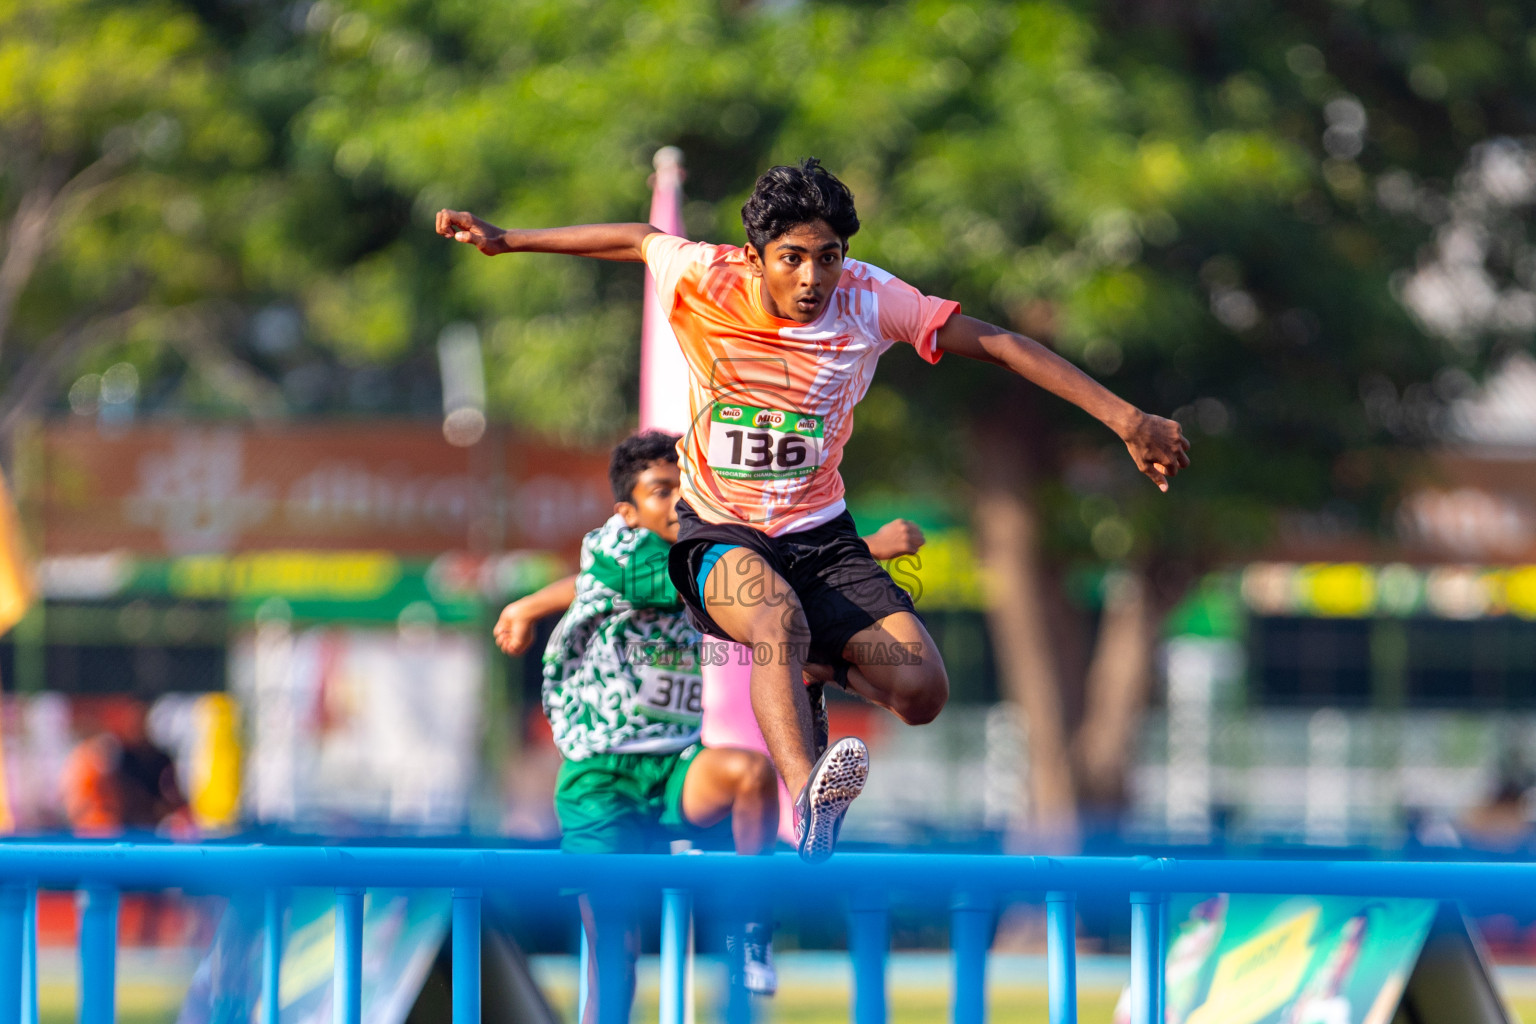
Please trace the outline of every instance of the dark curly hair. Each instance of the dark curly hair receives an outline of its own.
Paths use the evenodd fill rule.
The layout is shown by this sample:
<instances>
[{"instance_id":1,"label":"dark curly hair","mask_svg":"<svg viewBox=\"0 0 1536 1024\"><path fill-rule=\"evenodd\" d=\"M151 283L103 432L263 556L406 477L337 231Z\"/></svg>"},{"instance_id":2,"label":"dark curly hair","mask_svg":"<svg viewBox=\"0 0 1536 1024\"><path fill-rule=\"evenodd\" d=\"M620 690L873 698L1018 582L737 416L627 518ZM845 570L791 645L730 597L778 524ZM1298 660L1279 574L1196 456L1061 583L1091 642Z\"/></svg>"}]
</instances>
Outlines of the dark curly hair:
<instances>
[{"instance_id":1,"label":"dark curly hair","mask_svg":"<svg viewBox=\"0 0 1536 1024\"><path fill-rule=\"evenodd\" d=\"M808 157L797 166L774 166L758 178L752 194L742 208L742 218L748 241L762 256L771 241L797 226L819 220L824 220L845 244L860 228L852 194L844 184L822 166L817 158Z\"/></svg>"},{"instance_id":2,"label":"dark curly hair","mask_svg":"<svg viewBox=\"0 0 1536 1024\"><path fill-rule=\"evenodd\" d=\"M646 430L627 437L614 448L610 461L609 478L616 502L633 502L633 491L641 474L655 462L678 463L676 448L680 436L657 430Z\"/></svg>"}]
</instances>

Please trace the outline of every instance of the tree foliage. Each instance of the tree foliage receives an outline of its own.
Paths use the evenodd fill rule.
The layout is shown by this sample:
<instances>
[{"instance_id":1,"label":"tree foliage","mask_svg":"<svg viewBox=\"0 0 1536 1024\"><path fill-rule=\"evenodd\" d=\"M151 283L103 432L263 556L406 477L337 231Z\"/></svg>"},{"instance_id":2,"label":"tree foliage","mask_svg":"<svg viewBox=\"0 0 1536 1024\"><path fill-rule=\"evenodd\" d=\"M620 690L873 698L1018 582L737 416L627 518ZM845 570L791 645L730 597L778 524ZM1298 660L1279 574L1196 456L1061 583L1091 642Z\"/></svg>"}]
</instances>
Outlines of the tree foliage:
<instances>
[{"instance_id":1,"label":"tree foliage","mask_svg":"<svg viewBox=\"0 0 1536 1024\"><path fill-rule=\"evenodd\" d=\"M1180 490L1318 503L1338 482L1308 461L1376 437L1357 400L1361 372L1379 371L1400 390L1459 357L1472 369L1485 348L1449 353L1405 314L1389 283L1429 237L1422 212L1382 202L1380 186L1445 191L1472 146L1487 136L1526 131L1529 68L1518 6L1472 13L1381 2L1334 5L908 3L512 2L117 5L51 0L6 7L0 116L5 132L5 210L14 213L41 178L111 168L115 193L50 231L49 256L21 288L30 338L137 266L169 300L232 297L249 311L273 301L293 303L311 348L346 365L390 366L427 348L445 323L478 320L493 350L494 394L506 416L595 435L622 428L628 406L582 402L594 379L621 386L631 374L637 277L626 269L556 260L479 261L440 243L425 227L437 206L458 204L517 225L638 216L651 151L679 143L689 155L692 234L737 241L736 208L762 166L814 151L854 185L866 222L854 252L960 301L977 314L1042 336L1147 407L1181 411L1200 438L1202 467ZM923 428L902 447L941 453L954 440L933 426L1012 392L994 373L946 369L924 379L900 366L884 402L926 406L887 420ZM1254 443L1294 464L1272 473L1246 455ZM572 380L571 365L590 365L597 377Z\"/></svg>"},{"instance_id":2,"label":"tree foliage","mask_svg":"<svg viewBox=\"0 0 1536 1024\"><path fill-rule=\"evenodd\" d=\"M268 139L242 111L196 13L172 4L106 5L70 0L0 4L0 226L6 245L0 256L0 355L9 371L0 427L7 434L19 415L57 397L60 373L89 365L101 345L139 347L149 370L168 341L180 347L182 361L207 361L208 344L224 305L249 300L238 263L236 239L218 229L231 221L231 204L246 191L248 177L267 155Z\"/></svg>"},{"instance_id":3,"label":"tree foliage","mask_svg":"<svg viewBox=\"0 0 1536 1024\"><path fill-rule=\"evenodd\" d=\"M432 410L432 345L445 326L471 321L485 341L492 415L570 437L607 438L626 427L634 408L640 277L635 268L551 257L484 258L433 235L432 213L449 205L520 227L642 217L651 153L672 144L687 153L690 235L739 242L738 208L763 167L814 153L853 186L864 223L852 251L977 315L1046 340L1144 409L1178 416L1194 439L1194 468L1164 497L1145 485L1107 430L991 367L890 356L864 406L846 467L855 489L1019 494L1042 587L1057 586L1084 559L1130 572L1153 618L1200 568L1271 536L1279 509L1306 509L1314 526L1373 525L1390 506L1393 449L1435 437L1444 404L1536 327L1536 261L1522 225L1535 197L1532 12L1523 5L1374 0L1093 2L942 0L721 3L716 0L317 0L313 3L0 1L0 210L7 238L0 271L0 364L9 386L1 416L59 400L73 375L129 357L164 408L241 415ZM1088 642L1060 644L1061 713L1068 721L1093 709L1069 681L1094 671Z\"/></svg>"}]
</instances>

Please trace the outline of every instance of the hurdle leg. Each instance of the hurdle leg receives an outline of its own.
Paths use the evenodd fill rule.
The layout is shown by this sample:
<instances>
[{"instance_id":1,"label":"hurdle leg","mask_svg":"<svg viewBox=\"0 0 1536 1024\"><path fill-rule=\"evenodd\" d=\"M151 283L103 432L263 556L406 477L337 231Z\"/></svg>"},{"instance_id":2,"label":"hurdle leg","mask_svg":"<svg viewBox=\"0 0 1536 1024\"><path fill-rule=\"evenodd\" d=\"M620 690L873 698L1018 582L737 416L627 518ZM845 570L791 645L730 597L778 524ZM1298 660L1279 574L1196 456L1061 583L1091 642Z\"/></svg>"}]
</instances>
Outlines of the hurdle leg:
<instances>
[{"instance_id":1,"label":"hurdle leg","mask_svg":"<svg viewBox=\"0 0 1536 1024\"><path fill-rule=\"evenodd\" d=\"M8 884L0 888L0 1018L21 1020L24 978L26 906L30 891L26 885Z\"/></svg>"},{"instance_id":2,"label":"hurdle leg","mask_svg":"<svg viewBox=\"0 0 1536 1024\"><path fill-rule=\"evenodd\" d=\"M28 896L25 908L23 947L22 1011L20 1019L23 1024L38 1024L37 961L37 916L38 888L34 885L28 887Z\"/></svg>"},{"instance_id":3,"label":"hurdle leg","mask_svg":"<svg viewBox=\"0 0 1536 1024\"><path fill-rule=\"evenodd\" d=\"M663 893L660 960L661 982L658 1018L661 1024L689 1024L692 1017L692 1005L688 966L692 951L692 899L689 890L667 888Z\"/></svg>"},{"instance_id":4,"label":"hurdle leg","mask_svg":"<svg viewBox=\"0 0 1536 1024\"><path fill-rule=\"evenodd\" d=\"M364 890L360 888L336 888L334 973L333 980L333 1019L336 1024L361 1024L361 994Z\"/></svg>"},{"instance_id":5,"label":"hurdle leg","mask_svg":"<svg viewBox=\"0 0 1536 1024\"><path fill-rule=\"evenodd\" d=\"M855 899L850 912L849 941L854 970L853 1024L885 1024L887 1017L886 982L886 965L889 943L889 928L888 911L883 898L870 894L864 894Z\"/></svg>"},{"instance_id":6,"label":"hurdle leg","mask_svg":"<svg viewBox=\"0 0 1536 1024\"><path fill-rule=\"evenodd\" d=\"M263 953L261 994L262 1004L262 1024L280 1024L280 980L283 939L282 916L282 896L277 888L269 888L264 892L263 907Z\"/></svg>"},{"instance_id":7,"label":"hurdle leg","mask_svg":"<svg viewBox=\"0 0 1536 1024\"><path fill-rule=\"evenodd\" d=\"M115 972L119 897L117 889L104 886L90 886L80 891L81 913L79 948L81 971L80 996L80 1024L115 1024Z\"/></svg>"},{"instance_id":8,"label":"hurdle leg","mask_svg":"<svg viewBox=\"0 0 1536 1024\"><path fill-rule=\"evenodd\" d=\"M990 900L971 894L962 894L957 897L951 911L951 944L954 960L954 986L952 1017L954 1024L984 1024L986 1017L986 970L993 914Z\"/></svg>"},{"instance_id":9,"label":"hurdle leg","mask_svg":"<svg viewBox=\"0 0 1536 1024\"><path fill-rule=\"evenodd\" d=\"M593 950L589 941L588 932L584 922L579 930L578 971L579 970L578 986L577 1019L578 1024L585 1024L588 1020L588 1004L593 995L590 982L593 972Z\"/></svg>"},{"instance_id":10,"label":"hurdle leg","mask_svg":"<svg viewBox=\"0 0 1536 1024\"><path fill-rule=\"evenodd\" d=\"M1133 892L1131 896L1132 921L1131 940L1131 1024L1162 1024L1157 1015L1162 1003L1163 974L1162 944L1159 938L1167 895L1163 893Z\"/></svg>"},{"instance_id":11,"label":"hurdle leg","mask_svg":"<svg viewBox=\"0 0 1536 1024\"><path fill-rule=\"evenodd\" d=\"M452 897L452 1024L481 1024L481 894L479 889L454 889Z\"/></svg>"},{"instance_id":12,"label":"hurdle leg","mask_svg":"<svg viewBox=\"0 0 1536 1024\"><path fill-rule=\"evenodd\" d=\"M1169 902L1166 896L1157 904L1158 914L1156 925L1156 936L1158 944L1156 986L1157 995L1156 1024L1164 1024L1167 1019L1166 1001L1167 997L1166 969L1169 938L1169 917L1170 913Z\"/></svg>"},{"instance_id":13,"label":"hurdle leg","mask_svg":"<svg viewBox=\"0 0 1536 1024\"><path fill-rule=\"evenodd\" d=\"M1047 945L1049 1018L1050 1024L1077 1024L1077 1001L1075 927L1075 893L1054 891L1047 894Z\"/></svg>"}]
</instances>

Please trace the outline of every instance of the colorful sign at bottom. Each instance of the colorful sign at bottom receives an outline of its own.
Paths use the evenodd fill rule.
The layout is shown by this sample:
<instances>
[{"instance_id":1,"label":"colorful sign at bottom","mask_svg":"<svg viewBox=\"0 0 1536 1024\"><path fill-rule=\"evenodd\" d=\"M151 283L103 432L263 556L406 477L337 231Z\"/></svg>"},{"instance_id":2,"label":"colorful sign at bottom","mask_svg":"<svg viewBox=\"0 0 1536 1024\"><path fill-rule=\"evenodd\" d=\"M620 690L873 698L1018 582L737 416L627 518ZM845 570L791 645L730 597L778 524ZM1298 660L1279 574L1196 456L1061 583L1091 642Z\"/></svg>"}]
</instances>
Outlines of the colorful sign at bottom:
<instances>
[{"instance_id":1,"label":"colorful sign at bottom","mask_svg":"<svg viewBox=\"0 0 1536 1024\"><path fill-rule=\"evenodd\" d=\"M1431 900L1217 894L1213 896L1177 896L1171 901L1166 977L1167 1024L1390 1024L1436 915L1437 903ZM1116 1010L1116 1024L1130 1020L1128 998Z\"/></svg>"},{"instance_id":2,"label":"colorful sign at bottom","mask_svg":"<svg viewBox=\"0 0 1536 1024\"><path fill-rule=\"evenodd\" d=\"M446 890L368 890L363 907L362 1019L367 1024L402 1024L413 1005L449 929L450 897ZM259 995L262 954L259 896L246 896L235 899L223 918L211 948L195 974L176 1024L245 1024L263 1019ZM329 1024L333 1019L335 895L329 890L302 889L292 892L286 906L279 1003L281 1024Z\"/></svg>"}]
</instances>

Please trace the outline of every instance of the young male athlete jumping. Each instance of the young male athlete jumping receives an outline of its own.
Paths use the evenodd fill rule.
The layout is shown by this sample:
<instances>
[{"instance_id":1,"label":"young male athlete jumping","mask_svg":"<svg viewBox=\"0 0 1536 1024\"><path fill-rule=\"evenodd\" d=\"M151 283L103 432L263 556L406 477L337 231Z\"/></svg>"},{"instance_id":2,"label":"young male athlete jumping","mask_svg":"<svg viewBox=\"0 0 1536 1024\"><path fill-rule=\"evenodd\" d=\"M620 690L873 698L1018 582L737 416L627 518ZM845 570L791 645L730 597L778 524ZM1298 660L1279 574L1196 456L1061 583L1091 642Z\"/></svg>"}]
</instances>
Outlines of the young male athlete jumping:
<instances>
[{"instance_id":1,"label":"young male athlete jumping","mask_svg":"<svg viewBox=\"0 0 1536 1024\"><path fill-rule=\"evenodd\" d=\"M533 646L540 620L565 613L576 601L580 573L556 581L505 606L493 629L494 639L502 651L511 656L523 655ZM863 539L875 560L882 562L914 554L923 546L925 539L921 529L909 520L897 518L886 523ZM824 691L825 681L808 677L806 685L811 705L817 749L826 749L830 727ZM659 464L646 470L642 485L653 493L667 468ZM676 539L676 514L669 522L670 532L654 533L669 545ZM655 579L658 589L664 587L675 596L675 590L667 579ZM710 711L707 680L705 680L704 718L708 718ZM730 657L732 652L722 652L712 645L708 657ZM736 715L734 709L715 706L714 713ZM674 450L671 454L671 476L676 477L676 458ZM750 693L742 692L739 699L750 701ZM735 744L710 744L733 749ZM637 444L632 438L623 445ZM655 558L655 548L651 545L651 555ZM729 694L733 702L738 695ZM747 712L749 703L741 708ZM667 436L654 432L655 437Z\"/></svg>"},{"instance_id":2,"label":"young male athlete jumping","mask_svg":"<svg viewBox=\"0 0 1536 1024\"><path fill-rule=\"evenodd\" d=\"M826 674L913 725L932 721L948 698L948 679L940 656L908 598L870 556L846 510L838 465L853 426L852 409L867 391L880 355L896 342L910 344L929 363L948 352L1000 365L1086 410L1122 438L1138 468L1162 489L1189 461L1178 423L1142 412L1036 341L959 313L958 303L926 295L877 267L847 258L848 241L860 227L852 195L841 182L812 159L763 173L742 210L746 247L690 242L639 223L503 230L467 212L443 210L437 214L437 233L474 246L482 253L543 252L647 263L689 369L692 428L681 442L680 532L671 554L671 575L696 624L706 632L754 646L751 701L775 765L797 800L800 855L815 860L831 854L844 813L868 774L867 750L850 737L817 754L802 673Z\"/></svg>"}]
</instances>

